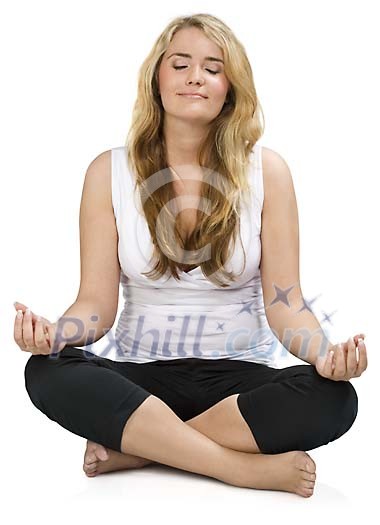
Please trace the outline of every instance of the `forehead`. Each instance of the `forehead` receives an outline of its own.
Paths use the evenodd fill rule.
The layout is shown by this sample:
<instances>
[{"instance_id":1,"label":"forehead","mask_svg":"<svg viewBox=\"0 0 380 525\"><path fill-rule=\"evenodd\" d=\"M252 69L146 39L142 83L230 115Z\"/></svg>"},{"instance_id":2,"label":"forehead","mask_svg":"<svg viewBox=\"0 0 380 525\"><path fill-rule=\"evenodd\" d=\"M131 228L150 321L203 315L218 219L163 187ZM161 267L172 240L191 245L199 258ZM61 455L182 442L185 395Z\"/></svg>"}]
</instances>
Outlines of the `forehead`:
<instances>
[{"instance_id":1,"label":"forehead","mask_svg":"<svg viewBox=\"0 0 380 525\"><path fill-rule=\"evenodd\" d=\"M223 53L219 46L216 44L205 35L202 30L193 27L191 28L185 28L178 31L173 37L165 54L167 56L174 52L188 53L195 57L203 58L207 55L223 59Z\"/></svg>"}]
</instances>

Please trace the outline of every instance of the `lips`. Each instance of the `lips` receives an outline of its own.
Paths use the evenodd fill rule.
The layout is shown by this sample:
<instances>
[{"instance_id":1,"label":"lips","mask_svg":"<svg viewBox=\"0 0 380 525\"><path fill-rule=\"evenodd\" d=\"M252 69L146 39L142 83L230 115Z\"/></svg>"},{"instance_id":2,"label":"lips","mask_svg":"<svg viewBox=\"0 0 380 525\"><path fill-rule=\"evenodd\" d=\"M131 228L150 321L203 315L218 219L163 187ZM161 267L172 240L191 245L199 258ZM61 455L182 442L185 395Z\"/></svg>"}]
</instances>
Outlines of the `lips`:
<instances>
[{"instance_id":1,"label":"lips","mask_svg":"<svg viewBox=\"0 0 380 525\"><path fill-rule=\"evenodd\" d=\"M179 95L192 96L190 95L197 96L204 98L209 98L204 95L198 92L190 92L188 93L178 93Z\"/></svg>"}]
</instances>

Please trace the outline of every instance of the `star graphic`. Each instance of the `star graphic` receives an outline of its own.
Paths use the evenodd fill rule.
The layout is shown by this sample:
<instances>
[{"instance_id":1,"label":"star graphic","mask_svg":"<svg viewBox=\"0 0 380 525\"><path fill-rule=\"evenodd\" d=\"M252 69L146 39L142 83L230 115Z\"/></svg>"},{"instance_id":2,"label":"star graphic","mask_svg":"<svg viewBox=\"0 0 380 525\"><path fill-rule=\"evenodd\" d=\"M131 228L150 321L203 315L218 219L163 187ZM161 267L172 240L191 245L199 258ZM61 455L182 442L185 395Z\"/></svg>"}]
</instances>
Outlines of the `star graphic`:
<instances>
[{"instance_id":1,"label":"star graphic","mask_svg":"<svg viewBox=\"0 0 380 525\"><path fill-rule=\"evenodd\" d=\"M252 310L251 312L252 305L253 305L255 301L251 301L250 303L246 303L236 315L238 315L243 312L245 311L252 315Z\"/></svg>"},{"instance_id":2,"label":"star graphic","mask_svg":"<svg viewBox=\"0 0 380 525\"><path fill-rule=\"evenodd\" d=\"M324 317L323 318L321 322L327 321L331 324L332 324L331 319L330 319L332 315L336 313L338 311L336 310L332 312L333 313L328 314L325 312L324 311L322 312Z\"/></svg>"},{"instance_id":3,"label":"star graphic","mask_svg":"<svg viewBox=\"0 0 380 525\"><path fill-rule=\"evenodd\" d=\"M288 302L287 296L294 287L296 285L293 285L290 287L286 289L282 289L275 284L274 285L274 286L276 290L276 295L275 299L271 302L269 306L271 306L277 302L281 301L285 304L290 307L289 300Z\"/></svg>"},{"instance_id":4,"label":"star graphic","mask_svg":"<svg viewBox=\"0 0 380 525\"><path fill-rule=\"evenodd\" d=\"M224 323L220 323L218 322L217 330L219 330L223 331Z\"/></svg>"},{"instance_id":5,"label":"star graphic","mask_svg":"<svg viewBox=\"0 0 380 525\"><path fill-rule=\"evenodd\" d=\"M313 298L312 300L308 301L304 298L303 297L304 306L300 309L298 313L302 312L303 310L307 309L312 313L313 313L312 309L310 307L317 298L320 297L321 294L319 294L319 295Z\"/></svg>"}]
</instances>

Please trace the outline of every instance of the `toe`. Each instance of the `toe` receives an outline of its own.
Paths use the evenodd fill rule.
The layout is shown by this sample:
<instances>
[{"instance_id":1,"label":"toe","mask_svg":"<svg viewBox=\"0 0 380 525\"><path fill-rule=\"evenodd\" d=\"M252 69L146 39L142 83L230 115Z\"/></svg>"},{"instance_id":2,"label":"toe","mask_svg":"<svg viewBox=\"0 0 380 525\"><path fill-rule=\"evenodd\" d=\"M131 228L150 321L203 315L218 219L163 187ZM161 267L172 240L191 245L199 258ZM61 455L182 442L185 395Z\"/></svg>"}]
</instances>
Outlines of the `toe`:
<instances>
[{"instance_id":1,"label":"toe","mask_svg":"<svg viewBox=\"0 0 380 525\"><path fill-rule=\"evenodd\" d=\"M316 471L316 464L314 460L309 456L309 463L311 466L311 471L314 472Z\"/></svg>"},{"instance_id":2,"label":"toe","mask_svg":"<svg viewBox=\"0 0 380 525\"><path fill-rule=\"evenodd\" d=\"M87 448L85 453L86 457L89 456L96 458L94 459L99 459L103 461L109 459L109 455L107 450L103 445L93 442L88 442Z\"/></svg>"},{"instance_id":3,"label":"toe","mask_svg":"<svg viewBox=\"0 0 380 525\"><path fill-rule=\"evenodd\" d=\"M90 464L95 462L99 460L98 459L95 454L91 453L87 454L85 454L84 462L87 464Z\"/></svg>"},{"instance_id":4,"label":"toe","mask_svg":"<svg viewBox=\"0 0 380 525\"><path fill-rule=\"evenodd\" d=\"M96 450L96 454L99 459L103 461L105 461L109 459L109 455L105 447L99 444Z\"/></svg>"},{"instance_id":5,"label":"toe","mask_svg":"<svg viewBox=\"0 0 380 525\"><path fill-rule=\"evenodd\" d=\"M95 472L86 472L86 475L89 477L95 477L97 475L97 471L93 471Z\"/></svg>"},{"instance_id":6,"label":"toe","mask_svg":"<svg viewBox=\"0 0 380 525\"><path fill-rule=\"evenodd\" d=\"M84 465L83 468L84 472L89 473L91 473L97 470L97 463L95 463L91 465Z\"/></svg>"},{"instance_id":7,"label":"toe","mask_svg":"<svg viewBox=\"0 0 380 525\"><path fill-rule=\"evenodd\" d=\"M98 465L98 461L93 462L89 463L85 462L84 465L87 468L93 468L97 466Z\"/></svg>"},{"instance_id":8,"label":"toe","mask_svg":"<svg viewBox=\"0 0 380 525\"><path fill-rule=\"evenodd\" d=\"M311 481L303 480L302 481L302 485L301 485L303 489L314 489L315 483Z\"/></svg>"},{"instance_id":9,"label":"toe","mask_svg":"<svg viewBox=\"0 0 380 525\"><path fill-rule=\"evenodd\" d=\"M315 473L316 469L316 467L315 463L311 458L307 458L304 465L304 470L310 473Z\"/></svg>"},{"instance_id":10,"label":"toe","mask_svg":"<svg viewBox=\"0 0 380 525\"><path fill-rule=\"evenodd\" d=\"M304 471L302 471L302 479L306 480L307 481L314 481L315 483L316 477L316 473L311 473Z\"/></svg>"}]
</instances>

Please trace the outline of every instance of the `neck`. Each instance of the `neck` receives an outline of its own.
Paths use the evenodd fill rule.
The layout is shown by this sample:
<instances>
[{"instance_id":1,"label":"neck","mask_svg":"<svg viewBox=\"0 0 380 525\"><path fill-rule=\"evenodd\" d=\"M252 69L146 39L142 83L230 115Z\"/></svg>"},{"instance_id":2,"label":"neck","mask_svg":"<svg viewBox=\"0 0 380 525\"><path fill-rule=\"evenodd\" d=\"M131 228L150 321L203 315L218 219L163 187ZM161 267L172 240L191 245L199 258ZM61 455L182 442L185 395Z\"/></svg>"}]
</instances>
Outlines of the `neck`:
<instances>
[{"instance_id":1,"label":"neck","mask_svg":"<svg viewBox=\"0 0 380 525\"><path fill-rule=\"evenodd\" d=\"M206 136L208 129L204 126L197 125L191 122L185 121L178 119L171 119L169 114L164 122L164 134L167 153L167 160L169 165L174 166L184 164L198 165L198 152Z\"/></svg>"}]
</instances>

